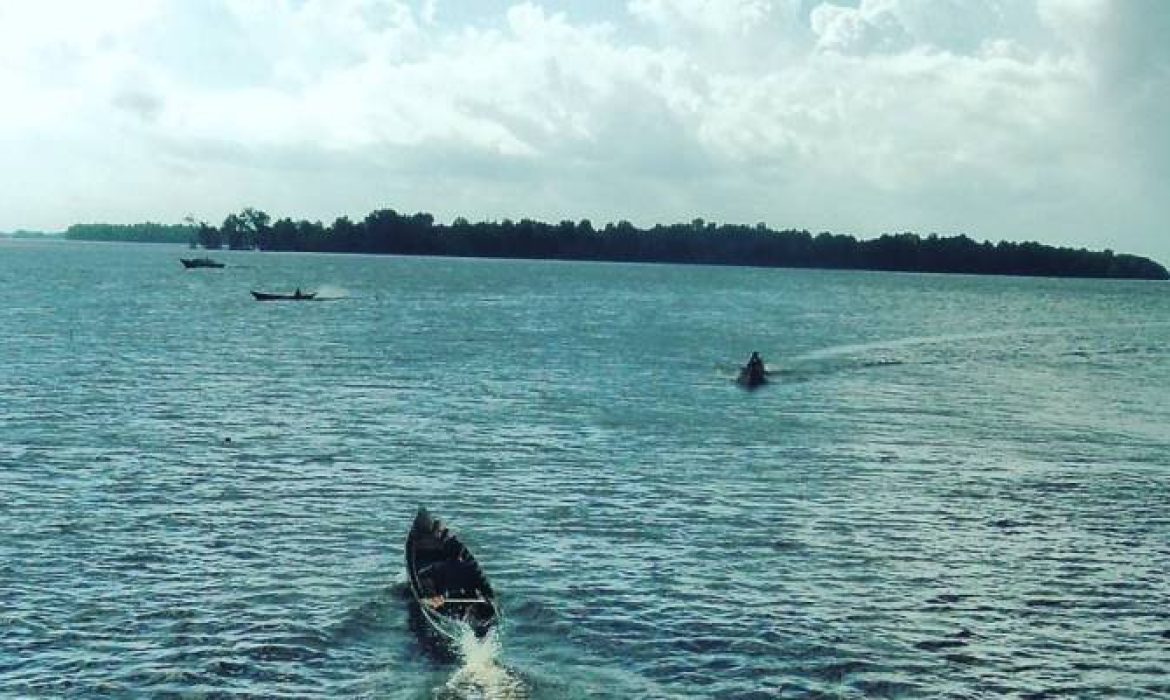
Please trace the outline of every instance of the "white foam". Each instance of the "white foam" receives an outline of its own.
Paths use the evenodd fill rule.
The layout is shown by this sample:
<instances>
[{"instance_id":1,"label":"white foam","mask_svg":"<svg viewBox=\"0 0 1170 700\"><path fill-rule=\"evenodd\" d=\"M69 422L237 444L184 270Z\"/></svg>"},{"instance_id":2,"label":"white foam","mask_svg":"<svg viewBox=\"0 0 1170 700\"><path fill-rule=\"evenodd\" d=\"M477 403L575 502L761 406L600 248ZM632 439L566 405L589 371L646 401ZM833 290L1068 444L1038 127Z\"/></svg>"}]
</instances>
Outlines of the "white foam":
<instances>
[{"instance_id":1,"label":"white foam","mask_svg":"<svg viewBox=\"0 0 1170 700\"><path fill-rule=\"evenodd\" d=\"M459 632L454 643L456 652L461 664L446 683L445 688L461 697L488 700L512 700L529 697L527 690L521 679L499 662L502 649L497 630L493 629L482 638L477 637L470 626L460 623Z\"/></svg>"},{"instance_id":2,"label":"white foam","mask_svg":"<svg viewBox=\"0 0 1170 700\"><path fill-rule=\"evenodd\" d=\"M317 300L332 300L349 298L350 295L347 289L336 285L325 284L317 287L315 290Z\"/></svg>"}]
</instances>

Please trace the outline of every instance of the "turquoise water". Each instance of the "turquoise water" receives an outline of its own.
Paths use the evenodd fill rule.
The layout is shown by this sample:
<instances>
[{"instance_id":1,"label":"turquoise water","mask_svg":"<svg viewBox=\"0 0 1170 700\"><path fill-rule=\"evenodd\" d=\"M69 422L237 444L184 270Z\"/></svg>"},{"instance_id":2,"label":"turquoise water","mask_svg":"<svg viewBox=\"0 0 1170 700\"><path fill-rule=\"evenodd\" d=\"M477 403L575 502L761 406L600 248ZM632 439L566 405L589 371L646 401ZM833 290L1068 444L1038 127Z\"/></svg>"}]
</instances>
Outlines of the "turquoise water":
<instances>
[{"instance_id":1,"label":"turquoise water","mask_svg":"<svg viewBox=\"0 0 1170 700\"><path fill-rule=\"evenodd\" d=\"M1170 286L1161 283L964 277L820 271L222 252L225 269L185 271L176 247L0 241L0 658L0 695L5 697L736 698L809 697L1170 697ZM446 519L474 549L500 596L506 622L500 637L452 662L428 654L411 630L403 586L402 542L419 503ZM768 361L777 381L753 393L734 385L736 367L754 349ZM331 300L311 303L254 303L248 289L290 291L298 285Z\"/></svg>"}]
</instances>

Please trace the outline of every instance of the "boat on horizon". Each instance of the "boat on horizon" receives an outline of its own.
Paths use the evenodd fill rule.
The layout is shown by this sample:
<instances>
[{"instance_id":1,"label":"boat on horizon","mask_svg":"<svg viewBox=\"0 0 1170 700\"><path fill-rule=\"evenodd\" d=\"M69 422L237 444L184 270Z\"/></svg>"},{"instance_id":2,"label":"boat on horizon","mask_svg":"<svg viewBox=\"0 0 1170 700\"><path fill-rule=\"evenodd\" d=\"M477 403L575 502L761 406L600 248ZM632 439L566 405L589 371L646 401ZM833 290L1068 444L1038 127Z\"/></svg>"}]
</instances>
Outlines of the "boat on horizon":
<instances>
[{"instance_id":1,"label":"boat on horizon","mask_svg":"<svg viewBox=\"0 0 1170 700\"><path fill-rule=\"evenodd\" d=\"M208 257L201 257L197 258L179 258L184 267L188 269L199 268L222 268L226 265Z\"/></svg>"},{"instance_id":2,"label":"boat on horizon","mask_svg":"<svg viewBox=\"0 0 1170 700\"><path fill-rule=\"evenodd\" d=\"M292 294L269 293L252 290L250 291L256 301L310 301L316 298L316 293L303 293L299 288Z\"/></svg>"},{"instance_id":3,"label":"boat on horizon","mask_svg":"<svg viewBox=\"0 0 1170 700\"><path fill-rule=\"evenodd\" d=\"M441 640L456 643L468 628L478 638L483 638L500 623L500 616L493 589L472 553L438 518L434 518L425 508L419 507L405 543L405 557L411 595L418 614L425 620L426 628Z\"/></svg>"}]
</instances>

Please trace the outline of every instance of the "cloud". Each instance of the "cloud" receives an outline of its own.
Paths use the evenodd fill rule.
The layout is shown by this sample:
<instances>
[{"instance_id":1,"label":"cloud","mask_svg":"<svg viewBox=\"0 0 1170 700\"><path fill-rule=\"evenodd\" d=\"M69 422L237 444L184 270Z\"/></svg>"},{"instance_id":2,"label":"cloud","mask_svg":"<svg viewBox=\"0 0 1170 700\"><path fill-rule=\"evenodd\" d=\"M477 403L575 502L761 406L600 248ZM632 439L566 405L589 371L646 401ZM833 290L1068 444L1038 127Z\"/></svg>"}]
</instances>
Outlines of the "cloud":
<instances>
[{"instance_id":1,"label":"cloud","mask_svg":"<svg viewBox=\"0 0 1170 700\"><path fill-rule=\"evenodd\" d=\"M635 17L664 29L674 31L684 31L713 32L720 35L734 37L748 35L766 22L773 11L773 3L766 0L631 0L628 5L629 12Z\"/></svg>"},{"instance_id":2,"label":"cloud","mask_svg":"<svg viewBox=\"0 0 1170 700\"><path fill-rule=\"evenodd\" d=\"M1170 177L1170 138L1166 136L1165 125L1170 122L1170 46L1165 39L1170 33L1170 8L1157 0L1130 0L1126 2L1107 2L1103 0L1042 0L1038 7L1039 14L1053 34L1084 67L1092 82L1078 108L1097 115L1096 144L1118 160L1142 169L1144 173L1123 173L1124 186L1143 189L1146 197L1164 197Z\"/></svg>"},{"instance_id":3,"label":"cloud","mask_svg":"<svg viewBox=\"0 0 1170 700\"><path fill-rule=\"evenodd\" d=\"M547 2L484 2L467 16L456 3L382 0L257 0L112 2L101 6L58 1L0 5L0 88L12 106L0 113L0 156L25 168L0 170L0 192L22 191L30 196L0 202L0 212L25 218L0 227L36 226L35 218L166 218L154 203L163 201L176 218L191 211L208 217L247 204L325 218L385 205L452 215L655 220L717 219L868 233L897 229L960 231L991 237L1033 236L1086 244L1106 239L1100 223L1119 217L1151 230L1158 215L1150 200L1167 195L1167 50L1170 16L1156 0L862 0L852 3L775 0L638 0L594 6L584 20ZM114 184L129 177L141 182L134 190Z\"/></svg>"},{"instance_id":4,"label":"cloud","mask_svg":"<svg viewBox=\"0 0 1170 700\"><path fill-rule=\"evenodd\" d=\"M162 100L157 94L150 91L132 88L128 88L114 96L113 101L114 106L130 113L145 121L150 121L156 118L164 106Z\"/></svg>"},{"instance_id":5,"label":"cloud","mask_svg":"<svg viewBox=\"0 0 1170 700\"><path fill-rule=\"evenodd\" d=\"M913 46L913 38L898 16L886 6L864 5L858 8L848 8L836 5L824 4L817 7L810 16L813 30L817 37L817 47L822 50L861 54L877 52L891 52L905 50Z\"/></svg>"},{"instance_id":6,"label":"cloud","mask_svg":"<svg viewBox=\"0 0 1170 700\"><path fill-rule=\"evenodd\" d=\"M1043 41L1036 6L1014 0L862 0L855 8L825 3L816 6L809 15L819 50L861 55L873 53L894 53L911 50L923 50L972 55L985 51L989 43L1020 42L1036 46Z\"/></svg>"}]
</instances>

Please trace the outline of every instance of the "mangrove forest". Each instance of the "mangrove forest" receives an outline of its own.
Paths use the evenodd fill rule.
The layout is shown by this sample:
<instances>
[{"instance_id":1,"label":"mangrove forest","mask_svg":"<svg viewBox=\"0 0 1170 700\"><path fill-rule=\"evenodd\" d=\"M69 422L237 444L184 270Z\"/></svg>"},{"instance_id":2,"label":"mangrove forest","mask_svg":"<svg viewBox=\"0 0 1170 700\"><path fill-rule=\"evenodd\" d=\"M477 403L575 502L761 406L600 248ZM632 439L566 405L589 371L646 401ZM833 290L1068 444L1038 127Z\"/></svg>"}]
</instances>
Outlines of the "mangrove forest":
<instances>
[{"instance_id":1,"label":"mangrove forest","mask_svg":"<svg viewBox=\"0 0 1170 700\"><path fill-rule=\"evenodd\" d=\"M827 232L813 234L804 230L775 230L762 223L754 225L722 224L696 219L691 222L640 228L625 220L596 227L587 219L552 224L528 219L473 223L461 217L448 224L437 223L428 213L401 214L391 209L376 210L358 222L342 216L331 224L283 218L274 221L263 211L247 208L227 216L219 227L189 220L184 224L77 224L66 230L67 239L90 240L187 243L209 249L291 251L666 263L1010 275L1146 279L1170 279L1167 269L1153 260L1134 255L1051 246L1033 242L979 242L965 235L949 236L896 233L865 240Z\"/></svg>"}]
</instances>

